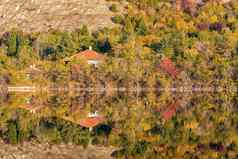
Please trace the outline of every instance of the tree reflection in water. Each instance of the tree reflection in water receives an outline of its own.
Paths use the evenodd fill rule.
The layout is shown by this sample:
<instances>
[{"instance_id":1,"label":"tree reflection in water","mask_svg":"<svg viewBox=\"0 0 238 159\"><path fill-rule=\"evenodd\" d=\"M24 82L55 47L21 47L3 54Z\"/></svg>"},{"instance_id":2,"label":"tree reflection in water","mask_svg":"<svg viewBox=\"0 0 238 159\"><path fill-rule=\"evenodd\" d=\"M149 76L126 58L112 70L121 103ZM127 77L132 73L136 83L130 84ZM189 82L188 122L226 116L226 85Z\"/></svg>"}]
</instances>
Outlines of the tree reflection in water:
<instances>
[{"instance_id":1,"label":"tree reflection in water","mask_svg":"<svg viewBox=\"0 0 238 159\"><path fill-rule=\"evenodd\" d=\"M87 146L88 144L107 145L112 145L122 148L112 154L118 156L128 154L136 155L150 153L154 154L166 152L172 148L175 143L179 148L184 142L188 142L192 148L197 145L193 144L201 141L201 145L212 151L224 152L230 147L223 142L224 138L231 140L233 136L228 134L235 133L236 130L232 128L236 119L234 114L237 110L234 104L234 99L220 100L220 97L226 95L225 92L187 92L171 91L166 99L163 95L164 92L148 91L135 92L125 91L117 91L112 94L108 94L104 91L97 92L89 91L84 92L80 91L74 93L55 91L53 92L28 94L9 94L8 100L2 100L0 121L1 137L4 141L15 144L31 140L36 140L42 142L63 143L72 143ZM87 121L92 127L82 126L80 122L87 120L92 112L94 115L93 120ZM97 121L97 116L103 117L106 120ZM209 139L212 143L203 144ZM188 94L193 98L187 98ZM97 122L96 124L90 122Z\"/></svg>"}]
</instances>

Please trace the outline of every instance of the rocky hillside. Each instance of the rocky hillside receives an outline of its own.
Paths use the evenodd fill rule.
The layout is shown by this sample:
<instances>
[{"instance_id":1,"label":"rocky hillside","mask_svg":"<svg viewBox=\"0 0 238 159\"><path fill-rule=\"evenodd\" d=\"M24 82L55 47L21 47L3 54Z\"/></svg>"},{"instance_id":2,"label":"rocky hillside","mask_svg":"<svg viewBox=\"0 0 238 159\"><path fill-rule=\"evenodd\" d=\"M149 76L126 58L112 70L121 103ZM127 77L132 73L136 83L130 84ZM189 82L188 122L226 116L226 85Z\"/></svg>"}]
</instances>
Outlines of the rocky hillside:
<instances>
[{"instance_id":1,"label":"rocky hillside","mask_svg":"<svg viewBox=\"0 0 238 159\"><path fill-rule=\"evenodd\" d=\"M111 3L104 0L42 0L0 0L0 28L1 32L6 31L12 28L19 28L27 32L40 31L45 31L51 28L65 30L71 30L79 27L84 24L87 25L91 29L109 26L109 27L113 25L111 18L114 13L109 10Z\"/></svg>"},{"instance_id":2,"label":"rocky hillside","mask_svg":"<svg viewBox=\"0 0 238 159\"><path fill-rule=\"evenodd\" d=\"M112 153L113 149L111 148L100 147L90 146L88 148L84 149L84 148L80 146L68 145L55 145L43 144L29 143L25 143L22 145L16 146L5 144L1 142L0 154L0 158L9 159L61 159L109 159L111 158L110 154Z\"/></svg>"}]
</instances>

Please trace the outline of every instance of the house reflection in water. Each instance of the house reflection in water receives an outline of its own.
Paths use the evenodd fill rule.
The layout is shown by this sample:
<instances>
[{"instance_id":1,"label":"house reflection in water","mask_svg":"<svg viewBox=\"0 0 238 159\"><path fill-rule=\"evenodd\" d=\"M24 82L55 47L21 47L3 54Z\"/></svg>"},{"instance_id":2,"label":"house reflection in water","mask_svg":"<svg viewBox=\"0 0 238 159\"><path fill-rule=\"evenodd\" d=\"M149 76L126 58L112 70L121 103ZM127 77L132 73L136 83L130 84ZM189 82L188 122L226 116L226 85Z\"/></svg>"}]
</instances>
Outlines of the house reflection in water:
<instances>
[{"instance_id":1,"label":"house reflection in water","mask_svg":"<svg viewBox=\"0 0 238 159\"><path fill-rule=\"evenodd\" d=\"M35 79L41 75L42 74L42 70L38 68L37 67L34 63L33 65L29 65L31 66L24 71L26 75L26 78L29 79Z\"/></svg>"}]
</instances>

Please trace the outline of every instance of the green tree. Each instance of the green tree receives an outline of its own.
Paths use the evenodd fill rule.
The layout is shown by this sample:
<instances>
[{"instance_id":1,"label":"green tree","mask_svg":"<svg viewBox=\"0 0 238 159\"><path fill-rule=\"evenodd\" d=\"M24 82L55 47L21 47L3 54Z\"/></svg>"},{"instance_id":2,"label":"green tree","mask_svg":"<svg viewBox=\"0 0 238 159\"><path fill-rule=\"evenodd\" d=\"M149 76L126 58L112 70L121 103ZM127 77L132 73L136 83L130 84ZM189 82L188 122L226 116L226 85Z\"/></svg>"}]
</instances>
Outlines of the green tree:
<instances>
[{"instance_id":1,"label":"green tree","mask_svg":"<svg viewBox=\"0 0 238 159\"><path fill-rule=\"evenodd\" d=\"M140 35L144 35L148 34L148 30L144 20L145 19L141 18L137 21L136 30L136 32Z\"/></svg>"},{"instance_id":2,"label":"green tree","mask_svg":"<svg viewBox=\"0 0 238 159\"><path fill-rule=\"evenodd\" d=\"M20 52L22 41L23 40L22 36L19 32L15 31L11 32L8 32L3 35L3 41L4 43L7 47L7 55L9 56L18 57L18 56Z\"/></svg>"},{"instance_id":3,"label":"green tree","mask_svg":"<svg viewBox=\"0 0 238 159\"><path fill-rule=\"evenodd\" d=\"M18 142L18 127L15 121L10 121L8 124L8 130L7 135L8 139L11 144L17 144Z\"/></svg>"}]
</instances>

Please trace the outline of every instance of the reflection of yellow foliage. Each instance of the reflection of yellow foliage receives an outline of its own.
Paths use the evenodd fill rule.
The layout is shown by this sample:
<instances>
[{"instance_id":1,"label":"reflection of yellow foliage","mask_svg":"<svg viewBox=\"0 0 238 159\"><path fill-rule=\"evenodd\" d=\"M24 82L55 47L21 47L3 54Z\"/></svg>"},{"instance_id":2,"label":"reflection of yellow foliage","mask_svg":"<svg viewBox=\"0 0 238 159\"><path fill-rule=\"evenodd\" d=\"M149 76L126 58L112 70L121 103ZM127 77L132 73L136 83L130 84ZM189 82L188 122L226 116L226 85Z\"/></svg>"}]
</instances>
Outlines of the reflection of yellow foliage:
<instances>
[{"instance_id":1,"label":"reflection of yellow foliage","mask_svg":"<svg viewBox=\"0 0 238 159\"><path fill-rule=\"evenodd\" d=\"M227 20L229 24L230 23L234 23L236 20L235 16L231 15L229 15Z\"/></svg>"},{"instance_id":2,"label":"reflection of yellow foliage","mask_svg":"<svg viewBox=\"0 0 238 159\"><path fill-rule=\"evenodd\" d=\"M184 128L191 129L196 129L198 126L198 122L194 121L190 122L184 126L186 127Z\"/></svg>"},{"instance_id":3,"label":"reflection of yellow foliage","mask_svg":"<svg viewBox=\"0 0 238 159\"><path fill-rule=\"evenodd\" d=\"M196 146L194 145L184 144L179 145L177 146L177 150L176 151L178 156L183 156L187 151L192 152L193 152Z\"/></svg>"},{"instance_id":4,"label":"reflection of yellow foliage","mask_svg":"<svg viewBox=\"0 0 238 159\"><path fill-rule=\"evenodd\" d=\"M234 143L238 144L238 136L236 130L232 130L228 132L228 134L230 142L234 142Z\"/></svg>"},{"instance_id":5,"label":"reflection of yellow foliage","mask_svg":"<svg viewBox=\"0 0 238 159\"><path fill-rule=\"evenodd\" d=\"M177 29L181 31L194 31L195 30L194 23L192 21L188 22L187 23L184 19L180 18L178 19L176 19L175 24Z\"/></svg>"},{"instance_id":6,"label":"reflection of yellow foliage","mask_svg":"<svg viewBox=\"0 0 238 159\"><path fill-rule=\"evenodd\" d=\"M210 21L212 23L214 23L218 21L218 19L216 15L212 15L214 16L211 16Z\"/></svg>"},{"instance_id":7,"label":"reflection of yellow foliage","mask_svg":"<svg viewBox=\"0 0 238 159\"><path fill-rule=\"evenodd\" d=\"M218 158L219 156L218 152L212 152L211 155L212 158Z\"/></svg>"},{"instance_id":8,"label":"reflection of yellow foliage","mask_svg":"<svg viewBox=\"0 0 238 159\"><path fill-rule=\"evenodd\" d=\"M144 131L147 131L151 129L151 125L149 123L145 123L145 122L141 124L142 127Z\"/></svg>"},{"instance_id":9,"label":"reflection of yellow foliage","mask_svg":"<svg viewBox=\"0 0 238 159\"><path fill-rule=\"evenodd\" d=\"M231 48L235 47L237 43L238 31L234 32L235 33L231 32L226 32L225 35L227 38L229 42L227 43L226 44Z\"/></svg>"},{"instance_id":10,"label":"reflection of yellow foliage","mask_svg":"<svg viewBox=\"0 0 238 159\"><path fill-rule=\"evenodd\" d=\"M180 19L176 21L176 26L178 30L187 30L188 28L187 29L188 26L184 20Z\"/></svg>"},{"instance_id":11,"label":"reflection of yellow foliage","mask_svg":"<svg viewBox=\"0 0 238 159\"><path fill-rule=\"evenodd\" d=\"M199 54L197 50L194 48L190 49L186 49L185 52L185 53L191 57L195 57Z\"/></svg>"},{"instance_id":12,"label":"reflection of yellow foliage","mask_svg":"<svg viewBox=\"0 0 238 159\"><path fill-rule=\"evenodd\" d=\"M225 121L227 117L224 115L225 116L221 116L217 117L218 122L221 123Z\"/></svg>"},{"instance_id":13,"label":"reflection of yellow foliage","mask_svg":"<svg viewBox=\"0 0 238 159\"><path fill-rule=\"evenodd\" d=\"M236 152L229 151L228 154L229 157L227 158L236 158Z\"/></svg>"},{"instance_id":14,"label":"reflection of yellow foliage","mask_svg":"<svg viewBox=\"0 0 238 159\"><path fill-rule=\"evenodd\" d=\"M202 106L203 110L207 110L211 109L215 107L213 104L208 103L204 103L203 108Z\"/></svg>"}]
</instances>

